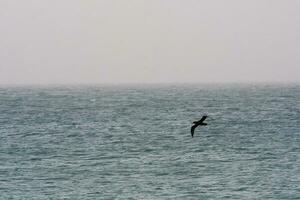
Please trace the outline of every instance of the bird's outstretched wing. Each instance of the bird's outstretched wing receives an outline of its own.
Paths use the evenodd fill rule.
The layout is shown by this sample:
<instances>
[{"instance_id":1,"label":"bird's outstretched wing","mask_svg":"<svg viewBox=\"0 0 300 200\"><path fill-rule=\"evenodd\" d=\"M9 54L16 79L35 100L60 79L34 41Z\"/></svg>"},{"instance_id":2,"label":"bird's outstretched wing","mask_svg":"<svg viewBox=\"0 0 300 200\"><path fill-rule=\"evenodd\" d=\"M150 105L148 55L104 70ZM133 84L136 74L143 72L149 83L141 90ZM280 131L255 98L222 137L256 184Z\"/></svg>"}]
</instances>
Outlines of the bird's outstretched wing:
<instances>
[{"instance_id":1,"label":"bird's outstretched wing","mask_svg":"<svg viewBox=\"0 0 300 200\"><path fill-rule=\"evenodd\" d=\"M207 117L208 116L203 116L199 121L199 123L202 123Z\"/></svg>"},{"instance_id":2,"label":"bird's outstretched wing","mask_svg":"<svg viewBox=\"0 0 300 200\"><path fill-rule=\"evenodd\" d=\"M199 125L197 125L196 124L192 126L191 129L191 134L193 138L195 128Z\"/></svg>"}]
</instances>

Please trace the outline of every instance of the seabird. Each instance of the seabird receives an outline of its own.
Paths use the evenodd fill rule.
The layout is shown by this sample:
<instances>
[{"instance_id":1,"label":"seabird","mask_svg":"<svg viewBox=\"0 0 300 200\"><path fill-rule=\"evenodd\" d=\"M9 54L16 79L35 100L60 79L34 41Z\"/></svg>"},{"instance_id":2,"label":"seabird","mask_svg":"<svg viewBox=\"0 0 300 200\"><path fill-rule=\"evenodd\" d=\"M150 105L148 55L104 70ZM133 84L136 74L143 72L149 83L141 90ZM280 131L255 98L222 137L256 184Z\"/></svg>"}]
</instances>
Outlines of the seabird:
<instances>
[{"instance_id":1,"label":"seabird","mask_svg":"<svg viewBox=\"0 0 300 200\"><path fill-rule=\"evenodd\" d=\"M206 126L207 124L208 123L203 123L203 121L208 117L206 115L202 117L199 121L195 121L193 122L194 124L191 128L191 134L193 138L195 128L200 125L201 126Z\"/></svg>"}]
</instances>

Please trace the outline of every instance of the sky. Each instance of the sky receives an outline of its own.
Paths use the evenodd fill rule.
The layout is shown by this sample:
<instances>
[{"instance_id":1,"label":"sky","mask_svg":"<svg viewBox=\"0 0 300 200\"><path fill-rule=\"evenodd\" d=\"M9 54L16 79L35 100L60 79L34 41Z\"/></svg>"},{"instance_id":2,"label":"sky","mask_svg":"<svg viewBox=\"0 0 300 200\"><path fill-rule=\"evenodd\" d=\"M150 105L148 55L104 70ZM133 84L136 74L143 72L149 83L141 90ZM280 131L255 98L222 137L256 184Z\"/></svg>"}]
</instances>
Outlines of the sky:
<instances>
[{"instance_id":1,"label":"sky","mask_svg":"<svg viewBox=\"0 0 300 200\"><path fill-rule=\"evenodd\" d=\"M153 83L251 82L300 82L300 1L294 0L125 0L0 0L0 84L92 84Z\"/></svg>"}]
</instances>

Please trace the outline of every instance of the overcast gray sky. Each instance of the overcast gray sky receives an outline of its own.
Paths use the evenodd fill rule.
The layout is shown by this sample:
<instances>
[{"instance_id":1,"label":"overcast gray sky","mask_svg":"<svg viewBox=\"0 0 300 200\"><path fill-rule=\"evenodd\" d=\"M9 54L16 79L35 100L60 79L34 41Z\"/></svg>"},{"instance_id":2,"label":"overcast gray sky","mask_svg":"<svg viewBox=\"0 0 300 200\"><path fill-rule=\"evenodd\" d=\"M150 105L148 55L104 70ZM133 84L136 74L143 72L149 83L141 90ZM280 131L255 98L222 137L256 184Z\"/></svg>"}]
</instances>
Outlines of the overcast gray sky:
<instances>
[{"instance_id":1,"label":"overcast gray sky","mask_svg":"<svg viewBox=\"0 0 300 200\"><path fill-rule=\"evenodd\" d=\"M300 82L300 0L294 0L25 0L0 0L0 84L53 84L124 83L138 82L142 83L163 82L273 82Z\"/></svg>"}]
</instances>

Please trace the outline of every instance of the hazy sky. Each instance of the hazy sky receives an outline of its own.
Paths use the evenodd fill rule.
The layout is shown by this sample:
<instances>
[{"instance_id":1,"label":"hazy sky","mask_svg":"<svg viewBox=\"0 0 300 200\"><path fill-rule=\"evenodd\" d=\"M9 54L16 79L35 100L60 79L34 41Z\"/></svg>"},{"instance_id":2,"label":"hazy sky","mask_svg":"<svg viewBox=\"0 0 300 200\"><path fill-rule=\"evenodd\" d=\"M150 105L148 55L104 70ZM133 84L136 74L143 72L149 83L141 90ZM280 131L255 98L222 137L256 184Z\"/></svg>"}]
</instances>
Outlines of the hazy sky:
<instances>
[{"instance_id":1,"label":"hazy sky","mask_svg":"<svg viewBox=\"0 0 300 200\"><path fill-rule=\"evenodd\" d=\"M25 0L0 0L0 84L20 84L119 83L138 82L142 83L157 82L236 82L240 81L263 82L277 81L290 82L300 82L300 0L294 0Z\"/></svg>"}]
</instances>

